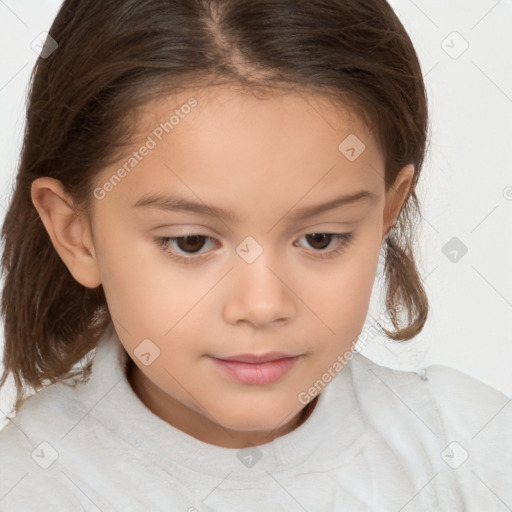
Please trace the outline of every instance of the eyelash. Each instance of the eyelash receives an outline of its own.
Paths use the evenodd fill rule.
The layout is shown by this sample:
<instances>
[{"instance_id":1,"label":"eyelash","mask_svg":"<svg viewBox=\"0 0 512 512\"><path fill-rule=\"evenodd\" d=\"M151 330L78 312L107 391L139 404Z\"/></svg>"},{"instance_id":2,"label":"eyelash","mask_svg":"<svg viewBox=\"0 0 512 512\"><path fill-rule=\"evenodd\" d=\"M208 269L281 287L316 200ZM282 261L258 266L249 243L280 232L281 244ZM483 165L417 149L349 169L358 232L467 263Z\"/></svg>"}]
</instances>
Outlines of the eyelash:
<instances>
[{"instance_id":1,"label":"eyelash","mask_svg":"<svg viewBox=\"0 0 512 512\"><path fill-rule=\"evenodd\" d=\"M169 243L174 241L191 237L200 237L212 240L214 238L204 235L190 233L176 237L155 237L154 240L157 246L165 253L173 259L181 263L190 264L207 257L197 256L183 257L168 250ZM321 259L333 258L344 252L353 241L353 232L350 233L308 233L302 236L305 236L314 234L319 235L327 235L339 240L340 242L337 248L329 251L322 251L324 252L314 251L319 253L315 256Z\"/></svg>"}]
</instances>

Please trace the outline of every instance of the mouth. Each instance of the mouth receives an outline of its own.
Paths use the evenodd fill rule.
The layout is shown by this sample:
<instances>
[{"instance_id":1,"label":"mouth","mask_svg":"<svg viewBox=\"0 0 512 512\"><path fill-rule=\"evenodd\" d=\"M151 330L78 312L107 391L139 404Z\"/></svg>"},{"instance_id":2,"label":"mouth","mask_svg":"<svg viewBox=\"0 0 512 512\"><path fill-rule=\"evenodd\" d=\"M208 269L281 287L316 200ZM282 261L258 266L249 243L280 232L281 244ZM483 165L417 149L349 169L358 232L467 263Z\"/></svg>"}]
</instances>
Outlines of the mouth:
<instances>
[{"instance_id":1,"label":"mouth","mask_svg":"<svg viewBox=\"0 0 512 512\"><path fill-rule=\"evenodd\" d=\"M275 382L288 373L302 356L298 356L276 353L262 355L248 354L219 358L208 356L218 370L230 378L242 383L256 385L263 385Z\"/></svg>"},{"instance_id":2,"label":"mouth","mask_svg":"<svg viewBox=\"0 0 512 512\"><path fill-rule=\"evenodd\" d=\"M259 354L252 354L250 353L224 357L217 357L216 359L227 361L247 363L265 363L283 359L297 357L297 355L278 352L268 352L268 353L257 355Z\"/></svg>"}]
</instances>

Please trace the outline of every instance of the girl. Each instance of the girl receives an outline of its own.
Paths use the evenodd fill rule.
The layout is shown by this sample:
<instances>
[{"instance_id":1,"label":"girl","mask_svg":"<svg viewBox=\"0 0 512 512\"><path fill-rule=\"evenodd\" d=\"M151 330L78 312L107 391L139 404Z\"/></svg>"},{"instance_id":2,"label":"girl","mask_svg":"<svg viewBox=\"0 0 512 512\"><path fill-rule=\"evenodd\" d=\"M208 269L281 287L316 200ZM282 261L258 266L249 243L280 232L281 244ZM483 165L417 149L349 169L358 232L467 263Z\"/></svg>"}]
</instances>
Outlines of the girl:
<instances>
[{"instance_id":1,"label":"girl","mask_svg":"<svg viewBox=\"0 0 512 512\"><path fill-rule=\"evenodd\" d=\"M16 387L15 414L0 434L2 469L0 506L3 511L51 510L56 511L173 510L190 511L267 510L338 511L503 510L512 508L512 492L502 471L512 463L512 410L505 395L449 367L436 365L419 374L379 366L354 350L365 320L381 248L385 249L386 310L394 329L382 331L397 343L418 336L427 320L428 302L414 259L413 245L419 206L415 192L425 155L428 120L425 90L418 59L407 33L385 0L186 0L65 0L53 24L33 74L23 150L14 193L3 225L5 285L1 304L5 327L4 372L0 385L12 374Z\"/></svg>"}]
</instances>

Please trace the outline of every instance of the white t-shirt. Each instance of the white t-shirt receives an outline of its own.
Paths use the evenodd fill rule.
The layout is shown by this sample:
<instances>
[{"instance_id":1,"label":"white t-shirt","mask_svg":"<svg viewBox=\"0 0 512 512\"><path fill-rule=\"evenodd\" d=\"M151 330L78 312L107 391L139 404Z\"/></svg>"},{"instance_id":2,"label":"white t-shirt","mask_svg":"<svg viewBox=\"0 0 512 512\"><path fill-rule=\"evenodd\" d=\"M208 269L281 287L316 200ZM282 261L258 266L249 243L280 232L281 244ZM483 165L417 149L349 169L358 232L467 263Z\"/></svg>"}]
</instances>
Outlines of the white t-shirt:
<instances>
[{"instance_id":1,"label":"white t-shirt","mask_svg":"<svg viewBox=\"0 0 512 512\"><path fill-rule=\"evenodd\" d=\"M111 323L94 353L93 371L89 381L72 387L59 382L33 394L0 433L0 510L4 512L61 511L184 511L255 512L266 511L376 511L380 512L441 511L506 511L512 508L512 404L504 394L446 365L430 365L424 374L400 371L380 366L358 353L323 391L311 416L295 430L264 445L237 450L206 444L172 426L150 411L134 393L125 374L127 355Z\"/></svg>"}]
</instances>

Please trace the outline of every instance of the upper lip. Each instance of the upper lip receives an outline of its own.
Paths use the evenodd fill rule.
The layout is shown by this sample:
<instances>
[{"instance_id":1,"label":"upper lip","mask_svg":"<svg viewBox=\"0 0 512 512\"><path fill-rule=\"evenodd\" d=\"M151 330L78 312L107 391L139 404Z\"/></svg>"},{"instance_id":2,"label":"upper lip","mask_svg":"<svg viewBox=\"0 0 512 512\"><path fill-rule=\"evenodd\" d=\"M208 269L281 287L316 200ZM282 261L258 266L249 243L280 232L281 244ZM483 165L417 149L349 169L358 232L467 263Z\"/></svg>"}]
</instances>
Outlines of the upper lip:
<instances>
[{"instance_id":1,"label":"upper lip","mask_svg":"<svg viewBox=\"0 0 512 512\"><path fill-rule=\"evenodd\" d=\"M287 358L293 358L298 356L293 354L288 354L276 352L271 352L259 355L257 354L242 354L226 357L217 357L215 358L227 361L232 361L248 363L263 363L282 359Z\"/></svg>"}]
</instances>

